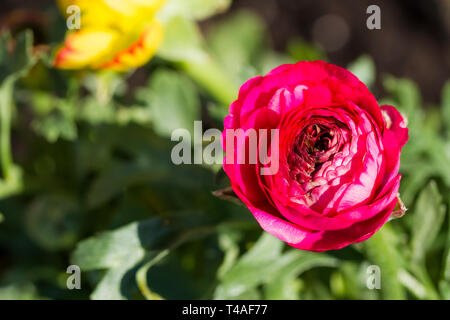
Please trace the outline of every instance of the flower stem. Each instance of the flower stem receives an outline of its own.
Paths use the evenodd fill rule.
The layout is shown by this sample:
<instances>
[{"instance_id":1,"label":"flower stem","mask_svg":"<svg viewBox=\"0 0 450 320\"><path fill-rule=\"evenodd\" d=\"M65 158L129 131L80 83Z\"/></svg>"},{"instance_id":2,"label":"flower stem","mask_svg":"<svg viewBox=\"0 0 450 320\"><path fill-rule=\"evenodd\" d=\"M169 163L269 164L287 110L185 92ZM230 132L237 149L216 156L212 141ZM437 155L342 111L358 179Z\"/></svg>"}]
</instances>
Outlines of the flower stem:
<instances>
[{"instance_id":1,"label":"flower stem","mask_svg":"<svg viewBox=\"0 0 450 320\"><path fill-rule=\"evenodd\" d=\"M227 107L236 99L237 95L238 89L233 82L209 56L202 62L186 61L180 62L180 68L190 76L210 94L219 102Z\"/></svg>"},{"instance_id":2,"label":"flower stem","mask_svg":"<svg viewBox=\"0 0 450 320\"><path fill-rule=\"evenodd\" d=\"M1 155L0 157L2 173L3 180L9 180L10 176L10 170L12 166L11 137L11 125L12 103L12 88L13 90L12 82L6 80L0 88L0 151Z\"/></svg>"}]
</instances>

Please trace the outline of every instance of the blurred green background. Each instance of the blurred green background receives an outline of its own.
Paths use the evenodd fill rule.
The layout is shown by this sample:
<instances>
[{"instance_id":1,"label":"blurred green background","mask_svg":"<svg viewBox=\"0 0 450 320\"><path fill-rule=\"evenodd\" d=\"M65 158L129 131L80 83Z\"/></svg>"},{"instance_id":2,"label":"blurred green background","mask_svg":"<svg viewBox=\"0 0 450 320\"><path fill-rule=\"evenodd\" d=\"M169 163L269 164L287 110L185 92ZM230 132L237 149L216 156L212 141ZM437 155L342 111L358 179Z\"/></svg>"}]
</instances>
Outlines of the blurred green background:
<instances>
[{"instance_id":1,"label":"blurred green background","mask_svg":"<svg viewBox=\"0 0 450 320\"><path fill-rule=\"evenodd\" d=\"M0 299L380 299L450 299L450 142L449 21L450 7L446 1L359 1L357 6L354 1L256 1L184 0L196 4L179 10L166 25L165 42L155 58L142 68L125 74L57 70L51 67L51 49L63 40L66 29L64 20L53 1L6 1L2 5L0 51L0 151L1 166L0 193ZM194 120L202 120L204 129L221 127L230 101L234 99L241 84L253 75L262 74L283 63L320 59L349 68L372 90L381 104L392 104L407 116L411 137L402 154L401 171L403 175L400 194L408 210L406 216L388 223L369 240L337 251L314 253L293 249L262 231L246 207L214 197L212 192L227 187L227 179L217 165L173 165L170 159L172 131L177 128L192 129ZM366 9L369 4L379 4L382 14L382 30L369 31L366 27ZM81 290L68 290L66 268L72 264L79 265L82 271ZM381 290L367 289L367 267L375 264L381 269Z\"/></svg>"}]
</instances>

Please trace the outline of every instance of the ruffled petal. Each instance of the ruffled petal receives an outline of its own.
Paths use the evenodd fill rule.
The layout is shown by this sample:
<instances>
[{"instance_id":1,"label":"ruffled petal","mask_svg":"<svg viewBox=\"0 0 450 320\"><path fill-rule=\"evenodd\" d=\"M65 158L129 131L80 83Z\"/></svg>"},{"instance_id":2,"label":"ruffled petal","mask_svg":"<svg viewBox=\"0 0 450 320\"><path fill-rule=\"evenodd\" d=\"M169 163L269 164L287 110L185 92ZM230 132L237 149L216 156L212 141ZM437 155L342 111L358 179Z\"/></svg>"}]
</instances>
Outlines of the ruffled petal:
<instances>
[{"instance_id":1,"label":"ruffled petal","mask_svg":"<svg viewBox=\"0 0 450 320\"><path fill-rule=\"evenodd\" d=\"M224 164L225 171L230 178L233 190L247 206L263 229L296 248L313 251L323 251L342 248L352 243L363 241L375 233L388 219L395 206L401 177L398 173L401 147L407 142L408 134L404 120L394 107L386 106L381 109L366 86L347 70L321 61L314 61L280 66L264 76L251 79L241 88L238 99L230 105L230 113L224 121L224 129L279 129L279 169L271 175L262 176L259 169L269 169L277 152L268 151L270 163L242 164ZM232 156L242 160L246 144L241 144Z\"/></svg>"},{"instance_id":2,"label":"ruffled petal","mask_svg":"<svg viewBox=\"0 0 450 320\"><path fill-rule=\"evenodd\" d=\"M408 132L408 128L406 126L406 122L402 115L398 111L395 107L389 105L385 105L381 107L383 112L386 124L386 129L391 131L395 140L400 148L404 146L408 140L409 136Z\"/></svg>"},{"instance_id":3,"label":"ruffled petal","mask_svg":"<svg viewBox=\"0 0 450 320\"><path fill-rule=\"evenodd\" d=\"M119 36L116 32L109 30L93 28L86 28L68 35L63 45L57 50L54 61L54 66L63 69L77 69L81 68L92 67L103 64L105 60L109 57Z\"/></svg>"}]
</instances>

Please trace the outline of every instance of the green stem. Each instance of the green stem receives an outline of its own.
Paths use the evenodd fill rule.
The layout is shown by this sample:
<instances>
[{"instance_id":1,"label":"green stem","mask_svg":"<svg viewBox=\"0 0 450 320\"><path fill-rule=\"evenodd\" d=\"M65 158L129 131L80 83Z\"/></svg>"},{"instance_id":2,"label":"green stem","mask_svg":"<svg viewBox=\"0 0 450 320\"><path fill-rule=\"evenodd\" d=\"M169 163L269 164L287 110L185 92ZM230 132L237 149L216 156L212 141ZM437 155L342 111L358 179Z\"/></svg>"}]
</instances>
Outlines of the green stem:
<instances>
[{"instance_id":1,"label":"green stem","mask_svg":"<svg viewBox=\"0 0 450 320\"><path fill-rule=\"evenodd\" d=\"M158 263L168 255L169 253L180 245L190 240L208 235L217 230L217 226L203 226L191 230L187 232L182 234L166 249L160 252L153 257L141 267L139 269L136 274L136 281L141 292L147 300L159 300L164 299L157 294L151 291L148 285L147 280L147 273L150 268Z\"/></svg>"},{"instance_id":2,"label":"green stem","mask_svg":"<svg viewBox=\"0 0 450 320\"><path fill-rule=\"evenodd\" d=\"M147 273L150 268L159 262L169 254L170 250L166 249L158 254L152 259L139 269L136 274L136 280L139 288L144 297L148 300L163 300L160 296L152 291L148 286L147 279Z\"/></svg>"},{"instance_id":3,"label":"green stem","mask_svg":"<svg viewBox=\"0 0 450 320\"><path fill-rule=\"evenodd\" d=\"M234 83L211 58L207 57L205 61L198 62L188 61L184 61L179 64L181 69L185 71L190 76L210 94L219 102L227 107L237 98L238 89Z\"/></svg>"},{"instance_id":4,"label":"green stem","mask_svg":"<svg viewBox=\"0 0 450 320\"><path fill-rule=\"evenodd\" d=\"M110 82L111 82L113 75L111 72L106 71L104 72L100 72L95 74L96 80L96 99L100 106L105 106L110 102L112 97L111 86Z\"/></svg>"},{"instance_id":5,"label":"green stem","mask_svg":"<svg viewBox=\"0 0 450 320\"><path fill-rule=\"evenodd\" d=\"M10 178L10 171L13 164L12 160L11 143L11 125L12 103L12 89L13 87L11 82L7 81L0 87L0 149L1 157L0 157L2 173L4 179L7 180Z\"/></svg>"}]
</instances>

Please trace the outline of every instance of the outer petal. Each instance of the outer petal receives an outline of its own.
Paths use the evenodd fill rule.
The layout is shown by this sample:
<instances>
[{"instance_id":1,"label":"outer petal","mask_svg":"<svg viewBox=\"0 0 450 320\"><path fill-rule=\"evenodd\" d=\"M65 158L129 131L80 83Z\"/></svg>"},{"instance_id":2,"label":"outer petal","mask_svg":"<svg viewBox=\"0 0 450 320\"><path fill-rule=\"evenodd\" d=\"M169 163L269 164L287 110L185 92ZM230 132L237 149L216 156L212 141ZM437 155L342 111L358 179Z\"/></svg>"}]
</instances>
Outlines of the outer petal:
<instances>
[{"instance_id":1,"label":"outer petal","mask_svg":"<svg viewBox=\"0 0 450 320\"><path fill-rule=\"evenodd\" d=\"M103 0L58 0L58 5L62 14L66 16L74 12L67 12L67 8L72 5L75 5L79 7L81 11L81 25L82 29L87 28L95 27L99 28L100 27L109 28L118 23L123 21L123 16L118 12L109 7Z\"/></svg>"},{"instance_id":2,"label":"outer petal","mask_svg":"<svg viewBox=\"0 0 450 320\"><path fill-rule=\"evenodd\" d=\"M393 106L382 106L382 110L386 121L386 127L383 134L383 143L385 148L384 163L384 169L385 173L380 184L380 193L384 193L386 186L390 184L398 175L400 164L400 157L401 149L408 140L408 130L406 127L406 122L398 111Z\"/></svg>"},{"instance_id":3,"label":"outer petal","mask_svg":"<svg viewBox=\"0 0 450 320\"><path fill-rule=\"evenodd\" d=\"M162 41L163 37L163 29L161 23L154 21L147 25L137 41L131 44L128 48L117 53L112 60L105 63L99 68L105 69L109 69L118 71L122 71L133 68L136 68L145 64L154 56Z\"/></svg>"},{"instance_id":4,"label":"outer petal","mask_svg":"<svg viewBox=\"0 0 450 320\"><path fill-rule=\"evenodd\" d=\"M338 66L321 61L302 61L295 64L288 64L277 67L266 75L256 89L261 93L268 94L273 93L274 88L289 87L304 84L327 82L333 92L340 96L338 100L343 101L352 101L357 105L369 112L372 117L379 126L383 127L383 120L380 109L376 100L364 84L355 76L347 70ZM266 101L254 101L262 104ZM251 104L255 106L261 106L254 103ZM244 100L244 105L248 104Z\"/></svg>"},{"instance_id":5,"label":"outer petal","mask_svg":"<svg viewBox=\"0 0 450 320\"><path fill-rule=\"evenodd\" d=\"M397 109L392 106L388 105L381 106L386 123L386 128L391 131L392 131L396 141L399 147L400 148L404 146L408 140L409 136L408 134L408 130L406 126L406 122L402 115L397 111Z\"/></svg>"},{"instance_id":6,"label":"outer petal","mask_svg":"<svg viewBox=\"0 0 450 320\"><path fill-rule=\"evenodd\" d=\"M408 132L402 117L393 107L387 106L381 108L366 86L347 70L321 61L314 61L280 66L264 76L251 79L242 87L238 99L230 106L230 113L224 121L224 129L275 128L285 129L280 137L280 170L278 176L259 176L258 165L223 165L230 179L234 191L247 206L263 229L296 248L313 251L323 251L342 248L350 244L365 240L371 236L388 220L396 203L400 177L398 173L401 147L408 141ZM346 144L335 157L314 172L314 180L305 182L301 171L285 172L287 165L308 165L307 159L301 157L301 151L295 151L300 156L288 159L285 154L291 143L304 122L308 122L312 117L338 120ZM315 109L321 109L320 113L311 115ZM282 119L297 120L288 123ZM344 109L348 115L343 118ZM295 119L290 116L292 110ZM348 137L360 137L354 140ZM347 131L344 124L349 126Z\"/></svg>"},{"instance_id":7,"label":"outer petal","mask_svg":"<svg viewBox=\"0 0 450 320\"><path fill-rule=\"evenodd\" d=\"M113 27L126 32L131 32L135 29L136 25L141 25L143 21L147 21L152 19L156 11L159 10L166 0L81 0L58 0L58 4L62 13L65 15L70 14L66 11L69 5L76 5L81 9L82 21L82 28L89 27L101 27L109 28Z\"/></svg>"},{"instance_id":8,"label":"outer petal","mask_svg":"<svg viewBox=\"0 0 450 320\"><path fill-rule=\"evenodd\" d=\"M340 249L351 244L360 242L368 239L386 223L390 216L397 202L397 199L393 199L395 200L383 211L371 219L354 225L350 228L342 230L320 232L309 237L307 242L297 244L295 243L287 243L292 246L301 249L320 252L323 251Z\"/></svg>"},{"instance_id":9,"label":"outer petal","mask_svg":"<svg viewBox=\"0 0 450 320\"><path fill-rule=\"evenodd\" d=\"M118 38L118 34L114 31L94 28L87 28L68 35L63 46L58 49L56 55L53 66L64 69L78 69L100 64L105 60L113 49L114 45Z\"/></svg>"},{"instance_id":10,"label":"outer petal","mask_svg":"<svg viewBox=\"0 0 450 320\"><path fill-rule=\"evenodd\" d=\"M268 203L264 202L255 203L251 204L246 202L247 206L263 229L292 246L299 249L319 252L340 249L350 244L363 241L371 237L389 218L398 200L394 199L386 208L374 217L368 220L355 224L350 228L332 231L317 231L311 230L301 227L289 222L278 216L275 210Z\"/></svg>"}]
</instances>

